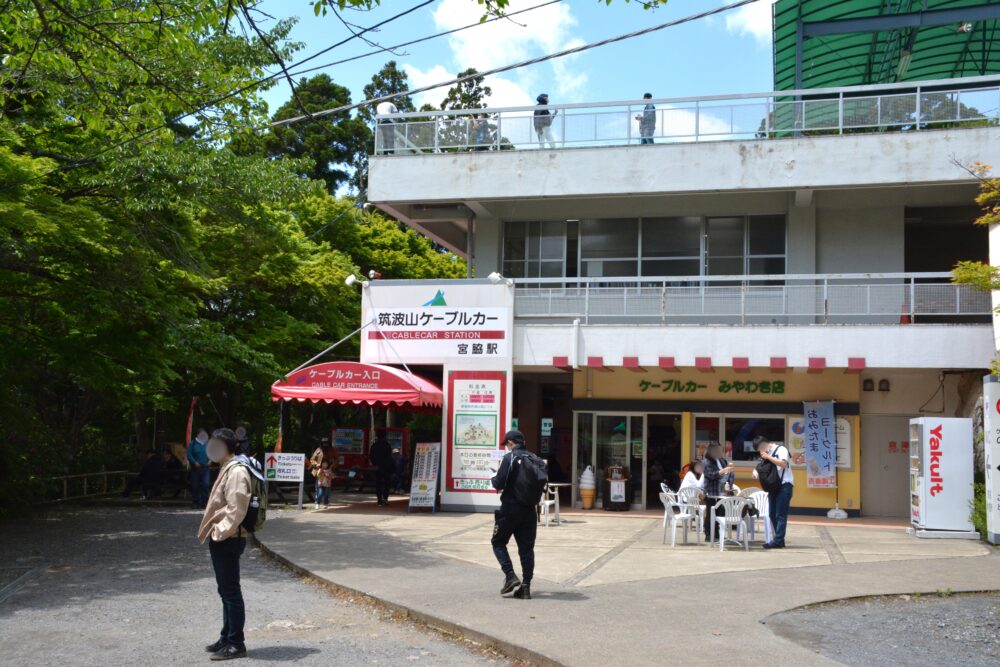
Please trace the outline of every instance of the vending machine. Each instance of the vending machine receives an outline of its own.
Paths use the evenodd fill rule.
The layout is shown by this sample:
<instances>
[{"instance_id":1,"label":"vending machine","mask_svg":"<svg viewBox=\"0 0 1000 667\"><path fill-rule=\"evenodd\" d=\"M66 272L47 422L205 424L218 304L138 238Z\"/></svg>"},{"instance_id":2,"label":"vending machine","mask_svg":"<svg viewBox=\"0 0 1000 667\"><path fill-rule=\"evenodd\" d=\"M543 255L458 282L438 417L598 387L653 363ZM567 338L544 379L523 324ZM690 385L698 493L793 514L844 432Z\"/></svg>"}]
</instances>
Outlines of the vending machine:
<instances>
[{"instance_id":1,"label":"vending machine","mask_svg":"<svg viewBox=\"0 0 1000 667\"><path fill-rule=\"evenodd\" d=\"M910 420L910 487L912 531L919 537L941 537L978 539L979 535L974 529L970 517L973 498L973 443L971 419L924 417Z\"/></svg>"}]
</instances>

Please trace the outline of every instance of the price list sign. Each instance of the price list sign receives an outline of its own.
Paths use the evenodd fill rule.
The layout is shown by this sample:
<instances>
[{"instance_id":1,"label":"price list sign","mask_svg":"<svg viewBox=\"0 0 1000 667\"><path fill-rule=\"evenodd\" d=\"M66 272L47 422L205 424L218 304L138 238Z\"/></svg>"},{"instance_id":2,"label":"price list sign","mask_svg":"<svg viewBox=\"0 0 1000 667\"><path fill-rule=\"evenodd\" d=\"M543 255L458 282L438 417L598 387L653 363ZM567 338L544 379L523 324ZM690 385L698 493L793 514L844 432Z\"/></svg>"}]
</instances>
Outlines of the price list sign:
<instances>
[{"instance_id":1,"label":"price list sign","mask_svg":"<svg viewBox=\"0 0 1000 667\"><path fill-rule=\"evenodd\" d=\"M438 484L441 443L417 443L415 447L410 496L409 507L435 507Z\"/></svg>"}]
</instances>

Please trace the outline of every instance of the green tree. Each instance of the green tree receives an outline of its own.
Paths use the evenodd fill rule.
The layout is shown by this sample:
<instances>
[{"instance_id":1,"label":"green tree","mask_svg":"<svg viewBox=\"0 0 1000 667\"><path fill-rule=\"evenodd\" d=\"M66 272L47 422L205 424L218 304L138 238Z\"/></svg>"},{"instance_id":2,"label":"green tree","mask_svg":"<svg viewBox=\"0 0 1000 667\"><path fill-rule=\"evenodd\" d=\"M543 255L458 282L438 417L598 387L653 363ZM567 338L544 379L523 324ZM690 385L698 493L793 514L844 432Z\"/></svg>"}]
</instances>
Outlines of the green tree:
<instances>
[{"instance_id":1,"label":"green tree","mask_svg":"<svg viewBox=\"0 0 1000 667\"><path fill-rule=\"evenodd\" d=\"M449 89L445 98L440 105L440 110L473 109L487 108L487 98L492 95L492 88L484 85L484 77L478 76L459 83ZM473 67L458 73L457 78L475 75L479 72Z\"/></svg>"}]
</instances>

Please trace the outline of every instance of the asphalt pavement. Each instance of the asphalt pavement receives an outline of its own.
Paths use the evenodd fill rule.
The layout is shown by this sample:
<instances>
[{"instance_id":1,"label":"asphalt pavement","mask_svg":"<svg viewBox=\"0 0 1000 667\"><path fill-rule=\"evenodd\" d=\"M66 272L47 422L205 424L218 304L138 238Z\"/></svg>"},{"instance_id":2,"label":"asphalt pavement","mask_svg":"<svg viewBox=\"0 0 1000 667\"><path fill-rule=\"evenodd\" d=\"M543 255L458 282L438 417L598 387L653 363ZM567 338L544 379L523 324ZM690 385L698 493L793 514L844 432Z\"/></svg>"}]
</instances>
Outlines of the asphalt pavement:
<instances>
[{"instance_id":1,"label":"asphalt pavement","mask_svg":"<svg viewBox=\"0 0 1000 667\"><path fill-rule=\"evenodd\" d=\"M209 665L203 646L217 639L222 613L206 546L198 545L195 534L201 513L188 510L136 507L132 508L68 509L52 512L48 518L0 523L0 664L10 667L45 665ZM234 664L366 665L503 665L509 662L406 621L397 620L375 606L332 593L289 572L250 547L242 558L242 583L247 606L247 642L251 657ZM327 534L316 534L315 542L333 538Z\"/></svg>"}]
</instances>

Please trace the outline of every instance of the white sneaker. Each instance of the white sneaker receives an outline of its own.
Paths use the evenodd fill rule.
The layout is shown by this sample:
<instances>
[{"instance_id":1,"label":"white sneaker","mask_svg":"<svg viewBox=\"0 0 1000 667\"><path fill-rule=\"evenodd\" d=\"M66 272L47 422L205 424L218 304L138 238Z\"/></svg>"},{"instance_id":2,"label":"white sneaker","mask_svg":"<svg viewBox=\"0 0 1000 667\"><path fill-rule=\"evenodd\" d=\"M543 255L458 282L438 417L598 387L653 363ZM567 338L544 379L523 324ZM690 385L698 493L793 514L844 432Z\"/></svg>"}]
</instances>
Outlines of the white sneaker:
<instances>
[{"instance_id":1,"label":"white sneaker","mask_svg":"<svg viewBox=\"0 0 1000 667\"><path fill-rule=\"evenodd\" d=\"M320 504L318 503L315 504L315 509L318 510L320 509Z\"/></svg>"}]
</instances>

